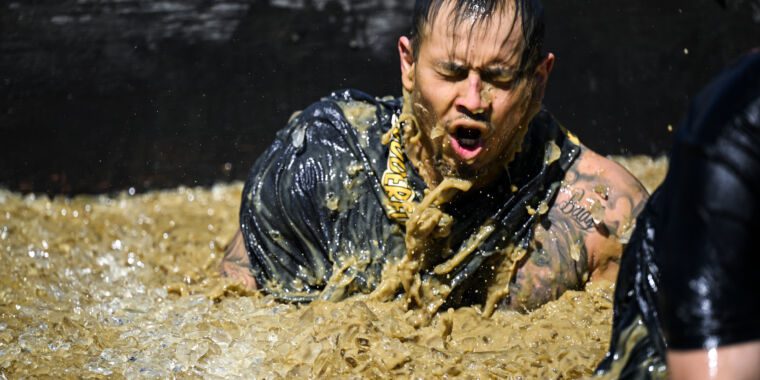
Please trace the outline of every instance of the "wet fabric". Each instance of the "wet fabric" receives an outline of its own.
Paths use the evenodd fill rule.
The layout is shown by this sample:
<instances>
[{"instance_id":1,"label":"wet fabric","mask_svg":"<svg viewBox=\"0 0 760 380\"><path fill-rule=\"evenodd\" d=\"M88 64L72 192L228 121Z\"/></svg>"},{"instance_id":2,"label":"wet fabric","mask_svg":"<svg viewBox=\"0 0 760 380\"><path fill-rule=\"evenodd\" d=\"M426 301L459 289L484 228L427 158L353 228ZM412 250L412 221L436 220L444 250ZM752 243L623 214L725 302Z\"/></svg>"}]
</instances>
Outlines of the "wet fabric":
<instances>
[{"instance_id":1,"label":"wet fabric","mask_svg":"<svg viewBox=\"0 0 760 380\"><path fill-rule=\"evenodd\" d=\"M283 301L306 302L317 299L339 300L357 292L368 293L378 285L384 265L405 255L404 225L389 216L388 198L381 181L389 163L390 145L382 144L382 136L390 130L401 111L401 99L378 99L352 89L332 94L294 117L278 134L274 143L254 164L244 188L240 216L240 224L256 281L264 291ZM451 232L452 248L461 246L486 223L494 223L496 227L479 249L449 275L439 279L454 288L449 305L456 305L482 301L482 285L493 277L486 264L508 243L527 245L539 215L528 213L528 206L537 209L540 202L551 204L561 180L581 149L569 140L559 125L546 110L542 110L532 123L519 154L500 179L490 186L456 198L443 209L456 220ZM415 192L414 199L422 199L426 185L405 158L406 179ZM561 148L560 158L554 162L547 161L551 145Z\"/></svg>"},{"instance_id":2,"label":"wet fabric","mask_svg":"<svg viewBox=\"0 0 760 380\"><path fill-rule=\"evenodd\" d=\"M760 326L757 322L760 311L760 284L753 276L760 264L757 246L753 242L760 233L760 54L754 52L725 71L696 98L675 137L670 169L664 183L653 195L637 221L637 228L622 258L615 296L613 331L610 351L599 367L600 372L617 372L620 378L657 378L665 375L664 361L666 349L680 350L709 348L760 339ZM630 334L645 327L645 334Z\"/></svg>"}]
</instances>

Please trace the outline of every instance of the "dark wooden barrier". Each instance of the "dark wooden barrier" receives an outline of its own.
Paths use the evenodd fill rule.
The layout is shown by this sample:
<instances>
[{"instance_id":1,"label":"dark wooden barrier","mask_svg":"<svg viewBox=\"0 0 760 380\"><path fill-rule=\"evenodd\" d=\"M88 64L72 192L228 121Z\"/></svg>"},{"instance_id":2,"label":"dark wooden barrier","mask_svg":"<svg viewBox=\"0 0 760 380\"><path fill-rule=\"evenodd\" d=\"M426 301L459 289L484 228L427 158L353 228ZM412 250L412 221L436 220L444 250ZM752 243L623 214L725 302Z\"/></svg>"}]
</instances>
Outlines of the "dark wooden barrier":
<instances>
[{"instance_id":1,"label":"dark wooden barrier","mask_svg":"<svg viewBox=\"0 0 760 380\"><path fill-rule=\"evenodd\" d=\"M206 185L222 180L241 179L290 114L335 89L352 86L377 95L400 95L395 42L408 26L412 1L402 0L128 0L8 0L0 6L0 185L23 191L58 193L104 192L133 187L140 189L185 185ZM547 106L591 147L605 154L632 153L659 154L669 147L668 125L676 126L690 96L717 71L755 43L760 31L759 14L723 11L713 0L633 1L583 0L545 0L548 28L547 47L559 56L546 98Z\"/></svg>"}]
</instances>

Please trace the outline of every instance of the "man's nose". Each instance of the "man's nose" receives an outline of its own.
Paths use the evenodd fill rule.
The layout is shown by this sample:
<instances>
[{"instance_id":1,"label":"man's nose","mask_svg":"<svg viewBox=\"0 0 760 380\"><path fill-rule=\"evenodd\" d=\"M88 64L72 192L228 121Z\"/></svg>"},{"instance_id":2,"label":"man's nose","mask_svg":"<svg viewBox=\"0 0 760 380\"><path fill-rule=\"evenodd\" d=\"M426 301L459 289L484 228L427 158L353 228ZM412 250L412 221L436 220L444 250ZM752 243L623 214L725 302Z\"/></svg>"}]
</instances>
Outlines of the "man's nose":
<instances>
[{"instance_id":1,"label":"man's nose","mask_svg":"<svg viewBox=\"0 0 760 380\"><path fill-rule=\"evenodd\" d=\"M482 94L483 88L483 83L478 73L471 71L462 85L462 90L458 96L456 104L459 109L460 107L460 112L466 113L472 116L486 112L490 105L488 100L483 98Z\"/></svg>"}]
</instances>

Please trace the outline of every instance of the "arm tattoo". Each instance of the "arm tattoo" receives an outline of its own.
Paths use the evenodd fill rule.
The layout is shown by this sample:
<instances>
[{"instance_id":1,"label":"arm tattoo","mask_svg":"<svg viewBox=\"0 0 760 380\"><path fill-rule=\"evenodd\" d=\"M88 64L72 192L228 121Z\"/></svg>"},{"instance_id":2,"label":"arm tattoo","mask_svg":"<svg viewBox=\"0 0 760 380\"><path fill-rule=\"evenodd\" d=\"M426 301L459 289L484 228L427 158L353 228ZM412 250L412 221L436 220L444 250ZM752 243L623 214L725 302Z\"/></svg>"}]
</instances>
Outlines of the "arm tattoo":
<instances>
[{"instance_id":1,"label":"arm tattoo","mask_svg":"<svg viewBox=\"0 0 760 380\"><path fill-rule=\"evenodd\" d=\"M557 298L565 291L571 289L579 289L583 284L582 274L587 270L587 255L586 248L583 242L584 230L577 221L561 211L555 209L550 211L547 218L536 229L535 239L528 256L518 271L515 282L510 286L510 307L519 310L532 310L545 303Z\"/></svg>"},{"instance_id":2,"label":"arm tattoo","mask_svg":"<svg viewBox=\"0 0 760 380\"><path fill-rule=\"evenodd\" d=\"M581 205L580 202L585 192L579 192L570 199L564 202L558 206L558 210L565 215L571 218L581 228L586 231L594 231L595 224L591 212Z\"/></svg>"},{"instance_id":3,"label":"arm tattoo","mask_svg":"<svg viewBox=\"0 0 760 380\"><path fill-rule=\"evenodd\" d=\"M602 171L580 170L582 157L567 171L563 184L564 195L549 211L536 229L534 243L528 257L524 260L510 289L510 308L529 310L558 297L566 290L582 288L600 259L604 263L618 261L621 248L619 241L620 234L630 233L634 219L643 208L648 194L634 179L613 170L607 177ZM593 235L594 247L587 245Z\"/></svg>"},{"instance_id":4,"label":"arm tattoo","mask_svg":"<svg viewBox=\"0 0 760 380\"><path fill-rule=\"evenodd\" d=\"M633 177L627 178L619 178L611 181L602 174L581 172L576 164L569 169L563 185L573 189L573 197L557 205L561 212L570 217L584 230L590 233L596 230L604 235L619 235L621 229L632 222L645 205L648 195L646 191ZM593 203L589 206L582 203L585 197L587 199L586 203ZM609 214L621 214L616 217L608 218ZM592 200L596 197L604 201Z\"/></svg>"}]
</instances>

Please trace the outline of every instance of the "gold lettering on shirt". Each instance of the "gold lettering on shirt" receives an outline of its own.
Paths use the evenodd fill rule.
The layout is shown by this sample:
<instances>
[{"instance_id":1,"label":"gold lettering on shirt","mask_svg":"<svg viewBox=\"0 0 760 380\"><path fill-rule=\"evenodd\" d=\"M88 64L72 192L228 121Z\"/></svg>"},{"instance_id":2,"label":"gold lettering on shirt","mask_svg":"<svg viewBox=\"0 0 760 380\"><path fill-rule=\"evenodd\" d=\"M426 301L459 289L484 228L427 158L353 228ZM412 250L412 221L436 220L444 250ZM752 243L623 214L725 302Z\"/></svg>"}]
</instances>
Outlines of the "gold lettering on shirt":
<instances>
[{"instance_id":1,"label":"gold lettering on shirt","mask_svg":"<svg viewBox=\"0 0 760 380\"><path fill-rule=\"evenodd\" d=\"M389 154L387 162L387 167L383 174L381 181L384 191L388 198L388 201L385 207L387 216L391 219L398 222L405 222L412 207L411 202L414 200L415 194L407 179L406 165L404 159L403 147L401 137L401 128L398 118L395 114L392 119L392 125L383 142L389 144Z\"/></svg>"}]
</instances>

